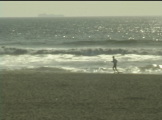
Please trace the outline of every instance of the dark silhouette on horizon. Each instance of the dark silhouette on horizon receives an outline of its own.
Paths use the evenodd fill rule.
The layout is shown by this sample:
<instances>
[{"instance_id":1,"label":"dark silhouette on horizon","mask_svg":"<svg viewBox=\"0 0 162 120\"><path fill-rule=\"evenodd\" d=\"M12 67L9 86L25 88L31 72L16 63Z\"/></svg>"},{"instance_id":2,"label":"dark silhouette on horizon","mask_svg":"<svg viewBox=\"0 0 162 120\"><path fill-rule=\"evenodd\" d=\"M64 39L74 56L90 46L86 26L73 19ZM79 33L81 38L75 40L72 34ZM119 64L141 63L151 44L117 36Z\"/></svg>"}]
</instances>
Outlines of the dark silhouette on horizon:
<instances>
[{"instance_id":1,"label":"dark silhouette on horizon","mask_svg":"<svg viewBox=\"0 0 162 120\"><path fill-rule=\"evenodd\" d=\"M64 15L60 14L50 14L42 13L44 14L39 14L38 17L64 17Z\"/></svg>"}]
</instances>

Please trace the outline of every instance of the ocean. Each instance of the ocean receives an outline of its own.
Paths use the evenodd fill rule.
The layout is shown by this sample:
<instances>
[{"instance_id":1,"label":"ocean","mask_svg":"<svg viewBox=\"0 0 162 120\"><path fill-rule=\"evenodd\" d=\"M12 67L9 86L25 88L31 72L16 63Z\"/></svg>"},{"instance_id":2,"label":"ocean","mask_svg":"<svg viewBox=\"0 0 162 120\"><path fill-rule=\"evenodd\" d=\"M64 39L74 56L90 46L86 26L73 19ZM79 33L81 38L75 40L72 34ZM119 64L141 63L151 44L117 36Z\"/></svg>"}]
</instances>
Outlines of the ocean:
<instances>
[{"instance_id":1,"label":"ocean","mask_svg":"<svg viewBox=\"0 0 162 120\"><path fill-rule=\"evenodd\" d=\"M136 16L132 17L126 17L67 17L45 18L0 18L0 71L7 70L28 69L47 70L51 71L55 69L59 69L66 70L73 72L96 73L113 73L112 66L112 56L114 56L118 61L117 67L119 71L123 73L146 74L162 74L162 17L158 16L152 16L140 17Z\"/></svg>"}]
</instances>

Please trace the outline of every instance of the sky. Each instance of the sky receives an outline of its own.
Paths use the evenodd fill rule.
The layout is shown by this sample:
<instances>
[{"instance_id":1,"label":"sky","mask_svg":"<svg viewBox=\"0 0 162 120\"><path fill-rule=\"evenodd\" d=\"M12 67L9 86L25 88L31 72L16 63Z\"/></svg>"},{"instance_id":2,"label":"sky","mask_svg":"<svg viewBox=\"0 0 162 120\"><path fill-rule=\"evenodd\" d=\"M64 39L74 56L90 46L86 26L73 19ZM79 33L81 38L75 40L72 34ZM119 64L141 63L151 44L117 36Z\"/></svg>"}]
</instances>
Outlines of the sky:
<instances>
[{"instance_id":1,"label":"sky","mask_svg":"<svg viewBox=\"0 0 162 120\"><path fill-rule=\"evenodd\" d=\"M40 14L46 13L47 14L63 14L63 15L68 17L91 16L162 16L162 1L0 1L0 17L36 17Z\"/></svg>"}]
</instances>

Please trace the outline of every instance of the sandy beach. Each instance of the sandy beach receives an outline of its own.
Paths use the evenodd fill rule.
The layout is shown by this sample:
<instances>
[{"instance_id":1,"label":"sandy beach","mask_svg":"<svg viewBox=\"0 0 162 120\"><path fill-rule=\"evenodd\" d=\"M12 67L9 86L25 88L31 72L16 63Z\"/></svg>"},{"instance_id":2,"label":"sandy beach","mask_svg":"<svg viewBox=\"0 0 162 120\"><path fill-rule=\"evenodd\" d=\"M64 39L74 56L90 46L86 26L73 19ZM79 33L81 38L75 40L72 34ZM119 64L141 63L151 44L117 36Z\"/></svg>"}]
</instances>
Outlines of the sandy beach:
<instances>
[{"instance_id":1,"label":"sandy beach","mask_svg":"<svg viewBox=\"0 0 162 120\"><path fill-rule=\"evenodd\" d=\"M1 107L1 120L160 120L162 117L162 75L153 75L131 74L102 74L78 73L60 72L27 71L8 71L0 73L1 97L0 101Z\"/></svg>"}]
</instances>

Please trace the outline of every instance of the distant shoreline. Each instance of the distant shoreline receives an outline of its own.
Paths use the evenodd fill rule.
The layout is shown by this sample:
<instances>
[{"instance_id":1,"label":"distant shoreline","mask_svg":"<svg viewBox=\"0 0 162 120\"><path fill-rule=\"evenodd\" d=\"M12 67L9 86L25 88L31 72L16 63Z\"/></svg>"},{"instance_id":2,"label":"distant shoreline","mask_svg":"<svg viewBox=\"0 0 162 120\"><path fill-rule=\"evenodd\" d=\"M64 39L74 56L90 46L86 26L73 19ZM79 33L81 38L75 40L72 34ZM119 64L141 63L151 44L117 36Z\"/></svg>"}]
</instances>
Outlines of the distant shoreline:
<instances>
[{"instance_id":1,"label":"distant shoreline","mask_svg":"<svg viewBox=\"0 0 162 120\"><path fill-rule=\"evenodd\" d=\"M93 18L97 17L95 18L103 17L101 18L105 17L109 18L110 17L131 17L129 18L136 17L162 17L162 16L63 16L62 18ZM41 17L35 16L32 16L28 17L0 17L1 18L60 18L62 17L55 17L57 16L53 17L43 17L39 16Z\"/></svg>"},{"instance_id":2,"label":"distant shoreline","mask_svg":"<svg viewBox=\"0 0 162 120\"><path fill-rule=\"evenodd\" d=\"M39 14L38 17L64 17L64 15L60 14Z\"/></svg>"}]
</instances>

